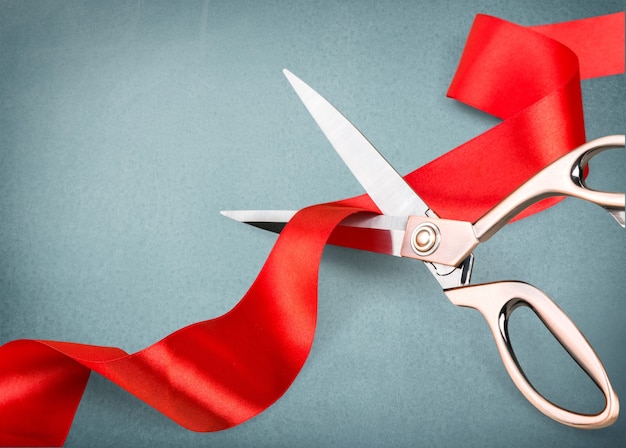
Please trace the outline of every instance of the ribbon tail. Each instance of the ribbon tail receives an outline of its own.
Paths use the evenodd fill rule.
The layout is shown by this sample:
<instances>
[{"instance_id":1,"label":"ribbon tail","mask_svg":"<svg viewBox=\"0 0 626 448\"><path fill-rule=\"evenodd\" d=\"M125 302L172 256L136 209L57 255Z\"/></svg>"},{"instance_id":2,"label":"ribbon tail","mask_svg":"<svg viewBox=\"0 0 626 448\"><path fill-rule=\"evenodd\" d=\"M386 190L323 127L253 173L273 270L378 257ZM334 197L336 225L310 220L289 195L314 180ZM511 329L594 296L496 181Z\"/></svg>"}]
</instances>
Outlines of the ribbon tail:
<instances>
[{"instance_id":1,"label":"ribbon tail","mask_svg":"<svg viewBox=\"0 0 626 448\"><path fill-rule=\"evenodd\" d=\"M334 205L322 205L301 210L285 227L257 278L241 301L228 313L217 318L185 327L142 351L129 355L119 349L61 342L22 340L10 342L0 348L0 446L61 446L66 438L91 370L96 371L186 428L196 431L214 431L226 429L250 419L278 400L293 382L304 364L312 346L317 316L317 279L323 248L334 228L348 215L365 210Z\"/></svg>"},{"instance_id":2,"label":"ribbon tail","mask_svg":"<svg viewBox=\"0 0 626 448\"><path fill-rule=\"evenodd\" d=\"M90 370L67 356L39 341L19 340L5 344L0 348L0 443L4 446L54 446L61 445L67 436L75 413L90 375Z\"/></svg>"}]
</instances>

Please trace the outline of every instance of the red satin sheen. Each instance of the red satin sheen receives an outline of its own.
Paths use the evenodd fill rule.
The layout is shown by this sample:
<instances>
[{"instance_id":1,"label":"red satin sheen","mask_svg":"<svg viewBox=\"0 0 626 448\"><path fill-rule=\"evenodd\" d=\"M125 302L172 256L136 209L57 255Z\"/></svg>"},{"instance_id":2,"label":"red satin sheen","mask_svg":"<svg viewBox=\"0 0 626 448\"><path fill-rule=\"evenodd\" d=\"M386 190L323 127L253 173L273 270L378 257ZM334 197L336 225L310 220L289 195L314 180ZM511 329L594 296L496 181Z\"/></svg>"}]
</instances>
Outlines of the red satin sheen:
<instances>
[{"instance_id":1,"label":"red satin sheen","mask_svg":"<svg viewBox=\"0 0 626 448\"><path fill-rule=\"evenodd\" d=\"M279 398L294 380L308 356L315 332L317 308L317 275L323 247L338 223L352 213L377 210L367 195L302 210L287 224L253 285L233 310L220 317L188 326L132 356L119 349L49 341L18 340L0 346L0 445L61 445L65 440L91 370L98 372L185 427L197 431L214 431L228 428L257 415ZM529 29L487 16L477 16L448 95L503 119L501 124L408 175L407 180L442 217L474 221L535 172L585 140L578 60L583 77L604 76L624 72L624 13ZM550 204L543 202L534 212Z\"/></svg>"}]
</instances>

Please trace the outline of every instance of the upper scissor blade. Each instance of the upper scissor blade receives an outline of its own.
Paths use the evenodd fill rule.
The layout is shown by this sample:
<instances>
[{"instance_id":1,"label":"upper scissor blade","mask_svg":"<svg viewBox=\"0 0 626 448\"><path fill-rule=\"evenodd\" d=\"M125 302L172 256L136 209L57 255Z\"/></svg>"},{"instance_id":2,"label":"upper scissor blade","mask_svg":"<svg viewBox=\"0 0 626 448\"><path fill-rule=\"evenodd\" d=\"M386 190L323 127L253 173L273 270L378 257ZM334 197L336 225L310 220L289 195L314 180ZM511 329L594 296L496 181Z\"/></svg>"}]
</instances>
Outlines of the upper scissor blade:
<instances>
[{"instance_id":1,"label":"upper scissor blade","mask_svg":"<svg viewBox=\"0 0 626 448\"><path fill-rule=\"evenodd\" d=\"M336 151L384 215L401 216L417 215L425 216L429 208L425 203L353 124L348 120L333 106L313 89L285 68L284 74L308 110ZM428 214L433 217L433 212Z\"/></svg>"}]
</instances>

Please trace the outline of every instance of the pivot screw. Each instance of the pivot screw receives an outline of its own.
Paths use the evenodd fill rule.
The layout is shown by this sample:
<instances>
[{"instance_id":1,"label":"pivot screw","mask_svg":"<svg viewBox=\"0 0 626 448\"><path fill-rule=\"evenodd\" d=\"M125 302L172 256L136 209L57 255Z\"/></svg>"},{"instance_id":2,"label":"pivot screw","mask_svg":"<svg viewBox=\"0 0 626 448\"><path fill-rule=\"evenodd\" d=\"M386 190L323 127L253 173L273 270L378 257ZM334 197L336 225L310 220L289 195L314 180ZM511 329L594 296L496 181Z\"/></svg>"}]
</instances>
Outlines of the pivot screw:
<instances>
[{"instance_id":1,"label":"pivot screw","mask_svg":"<svg viewBox=\"0 0 626 448\"><path fill-rule=\"evenodd\" d=\"M439 246L440 242L440 232L438 227L432 223L428 222L424 222L415 228L412 234L411 241L411 245L413 250L417 255L426 256L435 252Z\"/></svg>"}]
</instances>

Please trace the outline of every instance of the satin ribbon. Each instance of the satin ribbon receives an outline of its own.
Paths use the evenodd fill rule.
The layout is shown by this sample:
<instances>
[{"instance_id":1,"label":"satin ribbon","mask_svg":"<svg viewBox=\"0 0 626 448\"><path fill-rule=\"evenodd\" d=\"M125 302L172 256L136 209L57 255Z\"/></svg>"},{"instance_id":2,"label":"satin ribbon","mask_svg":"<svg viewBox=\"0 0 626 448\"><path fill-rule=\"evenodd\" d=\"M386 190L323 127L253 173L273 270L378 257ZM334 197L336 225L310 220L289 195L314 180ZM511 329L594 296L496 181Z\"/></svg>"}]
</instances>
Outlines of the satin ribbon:
<instances>
[{"instance_id":1,"label":"satin ribbon","mask_svg":"<svg viewBox=\"0 0 626 448\"><path fill-rule=\"evenodd\" d=\"M63 445L91 370L102 375L192 431L214 431L229 428L257 415L277 400L292 383L307 358L315 332L317 308L317 276L323 248L336 226L348 215L362 211L378 212L367 195L301 210L285 227L254 283L238 304L228 314L183 328L150 347L130 355L120 349L54 341L14 340L0 347L0 445ZM441 217L473 221L550 162L585 141L580 79L624 73L624 12L574 22L527 28L485 15L477 15L448 95L504 120L499 125L406 176L407 180ZM553 204L554 200L536 206L529 214Z\"/></svg>"}]
</instances>

